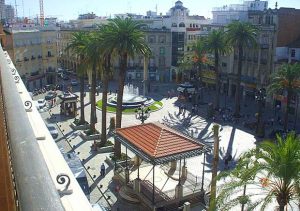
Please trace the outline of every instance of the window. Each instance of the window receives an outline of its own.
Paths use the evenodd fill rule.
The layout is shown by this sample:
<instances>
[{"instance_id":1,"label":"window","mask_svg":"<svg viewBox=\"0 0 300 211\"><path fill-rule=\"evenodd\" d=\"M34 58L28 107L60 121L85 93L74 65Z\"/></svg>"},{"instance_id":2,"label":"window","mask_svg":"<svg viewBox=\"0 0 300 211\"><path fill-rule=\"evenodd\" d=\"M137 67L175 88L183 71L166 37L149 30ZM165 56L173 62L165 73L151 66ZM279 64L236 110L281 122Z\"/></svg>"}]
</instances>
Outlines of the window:
<instances>
[{"instance_id":1,"label":"window","mask_svg":"<svg viewBox=\"0 0 300 211\"><path fill-rule=\"evenodd\" d=\"M152 35L148 37L148 42L151 43L155 43L155 37L156 36Z\"/></svg>"},{"instance_id":2,"label":"window","mask_svg":"<svg viewBox=\"0 0 300 211\"><path fill-rule=\"evenodd\" d=\"M172 27L177 27L177 24L176 23L172 23Z\"/></svg>"},{"instance_id":3,"label":"window","mask_svg":"<svg viewBox=\"0 0 300 211\"><path fill-rule=\"evenodd\" d=\"M179 24L179 27L185 27L185 24L183 22Z\"/></svg>"},{"instance_id":4,"label":"window","mask_svg":"<svg viewBox=\"0 0 300 211\"><path fill-rule=\"evenodd\" d=\"M159 66L165 66L165 57L159 57Z\"/></svg>"},{"instance_id":5,"label":"window","mask_svg":"<svg viewBox=\"0 0 300 211\"><path fill-rule=\"evenodd\" d=\"M165 48L164 47L160 47L160 55L164 55L165 53Z\"/></svg>"},{"instance_id":6,"label":"window","mask_svg":"<svg viewBox=\"0 0 300 211\"><path fill-rule=\"evenodd\" d=\"M295 49L292 49L291 52L291 57L295 58L293 57L295 57L295 52L296 54Z\"/></svg>"},{"instance_id":7,"label":"window","mask_svg":"<svg viewBox=\"0 0 300 211\"><path fill-rule=\"evenodd\" d=\"M47 56L50 57L52 56L50 51L48 51Z\"/></svg>"},{"instance_id":8,"label":"window","mask_svg":"<svg viewBox=\"0 0 300 211\"><path fill-rule=\"evenodd\" d=\"M166 41L166 36L160 36L159 39L160 44L161 43L165 43Z\"/></svg>"},{"instance_id":9,"label":"window","mask_svg":"<svg viewBox=\"0 0 300 211\"><path fill-rule=\"evenodd\" d=\"M222 63L222 67L227 67L227 63L223 62Z\"/></svg>"}]
</instances>

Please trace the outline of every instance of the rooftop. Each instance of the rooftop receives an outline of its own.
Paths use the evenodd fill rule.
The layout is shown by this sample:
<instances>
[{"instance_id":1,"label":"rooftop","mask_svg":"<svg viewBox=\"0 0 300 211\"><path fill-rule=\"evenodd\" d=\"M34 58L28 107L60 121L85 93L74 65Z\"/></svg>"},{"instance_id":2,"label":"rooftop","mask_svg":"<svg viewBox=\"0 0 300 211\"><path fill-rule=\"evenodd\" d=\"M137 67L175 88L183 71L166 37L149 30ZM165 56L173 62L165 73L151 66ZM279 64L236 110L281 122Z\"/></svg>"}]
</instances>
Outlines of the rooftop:
<instances>
[{"instance_id":1,"label":"rooftop","mask_svg":"<svg viewBox=\"0 0 300 211\"><path fill-rule=\"evenodd\" d=\"M204 144L199 143L191 138L184 135L160 123L156 122L157 123L149 123L141 125L137 125L124 128L120 128L116 129L116 134L127 140L130 144L135 146L138 149L146 154L152 160L161 158L165 158L169 156L174 156L182 154L191 152L195 150L203 150Z\"/></svg>"}]
</instances>

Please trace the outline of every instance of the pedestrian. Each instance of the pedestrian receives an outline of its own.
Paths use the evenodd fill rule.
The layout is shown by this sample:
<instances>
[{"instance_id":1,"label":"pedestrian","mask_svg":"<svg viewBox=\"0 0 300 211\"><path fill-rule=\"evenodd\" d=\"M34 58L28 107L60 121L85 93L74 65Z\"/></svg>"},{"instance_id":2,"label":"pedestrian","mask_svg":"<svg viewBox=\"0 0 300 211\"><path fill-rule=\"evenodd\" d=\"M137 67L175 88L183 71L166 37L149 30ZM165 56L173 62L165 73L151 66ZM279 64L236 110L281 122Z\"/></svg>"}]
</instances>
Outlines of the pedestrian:
<instances>
[{"instance_id":1,"label":"pedestrian","mask_svg":"<svg viewBox=\"0 0 300 211\"><path fill-rule=\"evenodd\" d=\"M229 153L227 153L227 154L224 161L225 165L225 169L228 169L229 163L232 159L232 155Z\"/></svg>"},{"instance_id":2,"label":"pedestrian","mask_svg":"<svg viewBox=\"0 0 300 211\"><path fill-rule=\"evenodd\" d=\"M191 112L192 116L195 112L195 106L193 104Z\"/></svg>"},{"instance_id":3,"label":"pedestrian","mask_svg":"<svg viewBox=\"0 0 300 211\"><path fill-rule=\"evenodd\" d=\"M100 176L105 176L105 166L103 162L101 166Z\"/></svg>"},{"instance_id":4,"label":"pedestrian","mask_svg":"<svg viewBox=\"0 0 300 211\"><path fill-rule=\"evenodd\" d=\"M195 104L195 114L198 114L198 106L199 105Z\"/></svg>"},{"instance_id":5,"label":"pedestrian","mask_svg":"<svg viewBox=\"0 0 300 211\"><path fill-rule=\"evenodd\" d=\"M185 115L186 111L186 105L183 105L183 115Z\"/></svg>"},{"instance_id":6,"label":"pedestrian","mask_svg":"<svg viewBox=\"0 0 300 211\"><path fill-rule=\"evenodd\" d=\"M192 102L192 95L191 94L187 97L189 98L189 102Z\"/></svg>"},{"instance_id":7,"label":"pedestrian","mask_svg":"<svg viewBox=\"0 0 300 211\"><path fill-rule=\"evenodd\" d=\"M179 111L178 115L180 115L182 112L182 105L179 106Z\"/></svg>"}]
</instances>

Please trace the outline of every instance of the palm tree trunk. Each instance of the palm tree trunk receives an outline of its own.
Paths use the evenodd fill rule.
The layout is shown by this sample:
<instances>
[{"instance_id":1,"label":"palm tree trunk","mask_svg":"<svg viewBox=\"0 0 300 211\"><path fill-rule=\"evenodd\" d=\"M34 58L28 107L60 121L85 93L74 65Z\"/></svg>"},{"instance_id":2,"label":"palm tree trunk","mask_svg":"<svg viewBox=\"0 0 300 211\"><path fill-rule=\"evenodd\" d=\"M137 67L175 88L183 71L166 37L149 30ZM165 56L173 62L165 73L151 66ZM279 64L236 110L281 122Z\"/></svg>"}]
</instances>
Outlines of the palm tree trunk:
<instances>
[{"instance_id":1,"label":"palm tree trunk","mask_svg":"<svg viewBox=\"0 0 300 211\"><path fill-rule=\"evenodd\" d=\"M212 174L211 191L210 200L209 211L215 211L216 209L216 191L217 175L219 159L219 125L214 125L213 127L214 145L214 152L213 157L214 155L213 161Z\"/></svg>"},{"instance_id":2,"label":"palm tree trunk","mask_svg":"<svg viewBox=\"0 0 300 211\"><path fill-rule=\"evenodd\" d=\"M119 79L117 99L116 121L116 128L121 128L122 116L122 109L123 93L125 80L127 64L127 55L126 53L121 56ZM115 141L115 156L118 158L120 158L121 154L121 144L119 141Z\"/></svg>"},{"instance_id":3,"label":"palm tree trunk","mask_svg":"<svg viewBox=\"0 0 300 211\"><path fill-rule=\"evenodd\" d=\"M110 69L110 57L109 55L105 62L105 65L103 75L103 86L102 103L102 119L101 136L101 146L104 146L106 142L107 138L106 137L106 124L107 106L107 102L108 84L108 72Z\"/></svg>"},{"instance_id":4,"label":"palm tree trunk","mask_svg":"<svg viewBox=\"0 0 300 211\"><path fill-rule=\"evenodd\" d=\"M95 132L96 116L96 107L95 100L96 84L96 64L94 63L92 68L92 72L91 87L90 93L91 107L90 125L90 129L92 132L93 133Z\"/></svg>"},{"instance_id":5,"label":"palm tree trunk","mask_svg":"<svg viewBox=\"0 0 300 211\"><path fill-rule=\"evenodd\" d=\"M85 122L85 119L84 106L85 108L84 103L84 76L80 76L80 119L79 123L82 124L86 123Z\"/></svg>"},{"instance_id":6,"label":"palm tree trunk","mask_svg":"<svg viewBox=\"0 0 300 211\"><path fill-rule=\"evenodd\" d=\"M215 103L215 110L218 110L219 108L219 98L220 92L219 94L220 90L220 81L219 66L219 56L217 51L215 51L215 70L216 78L215 80L216 84L216 88Z\"/></svg>"},{"instance_id":7,"label":"palm tree trunk","mask_svg":"<svg viewBox=\"0 0 300 211\"><path fill-rule=\"evenodd\" d=\"M239 45L238 50L238 68L237 80L235 98L235 109L234 116L236 117L240 117L240 96L241 84L241 80L242 64L243 48L243 46L241 45Z\"/></svg>"},{"instance_id":8,"label":"palm tree trunk","mask_svg":"<svg viewBox=\"0 0 300 211\"><path fill-rule=\"evenodd\" d=\"M291 90L292 89L288 88L287 95L287 103L284 119L284 131L286 131L288 127L288 119L289 111L291 96Z\"/></svg>"}]
</instances>

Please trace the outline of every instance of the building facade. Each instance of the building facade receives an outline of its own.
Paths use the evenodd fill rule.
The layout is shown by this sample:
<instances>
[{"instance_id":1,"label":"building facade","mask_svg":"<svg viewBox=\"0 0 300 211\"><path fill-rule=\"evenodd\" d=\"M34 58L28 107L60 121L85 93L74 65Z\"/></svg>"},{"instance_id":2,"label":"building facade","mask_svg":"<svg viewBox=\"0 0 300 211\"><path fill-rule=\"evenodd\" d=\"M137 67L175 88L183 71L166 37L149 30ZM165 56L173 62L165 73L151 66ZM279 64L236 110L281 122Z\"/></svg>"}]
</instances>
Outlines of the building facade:
<instances>
[{"instance_id":1,"label":"building facade","mask_svg":"<svg viewBox=\"0 0 300 211\"><path fill-rule=\"evenodd\" d=\"M37 88L42 88L46 84L55 84L56 80L57 58L56 42L57 32L56 30L51 30L39 29L14 29L6 32L7 39L6 44L6 49L13 61L28 89L32 91Z\"/></svg>"},{"instance_id":2,"label":"building facade","mask_svg":"<svg viewBox=\"0 0 300 211\"><path fill-rule=\"evenodd\" d=\"M274 71L274 61L276 49L277 36L277 14L272 10L267 8L268 5L266 1L245 1L244 4L238 5L231 5L213 9L214 24L219 24L224 25L226 31L226 25L235 20L251 23L258 28L257 46L245 49L242 60L242 76L241 80L242 92L243 97L253 97L257 89L268 86L270 76ZM221 76L222 90L230 95L234 96L236 88L238 52L234 50L231 55L223 56L220 60L221 68Z\"/></svg>"}]
</instances>

